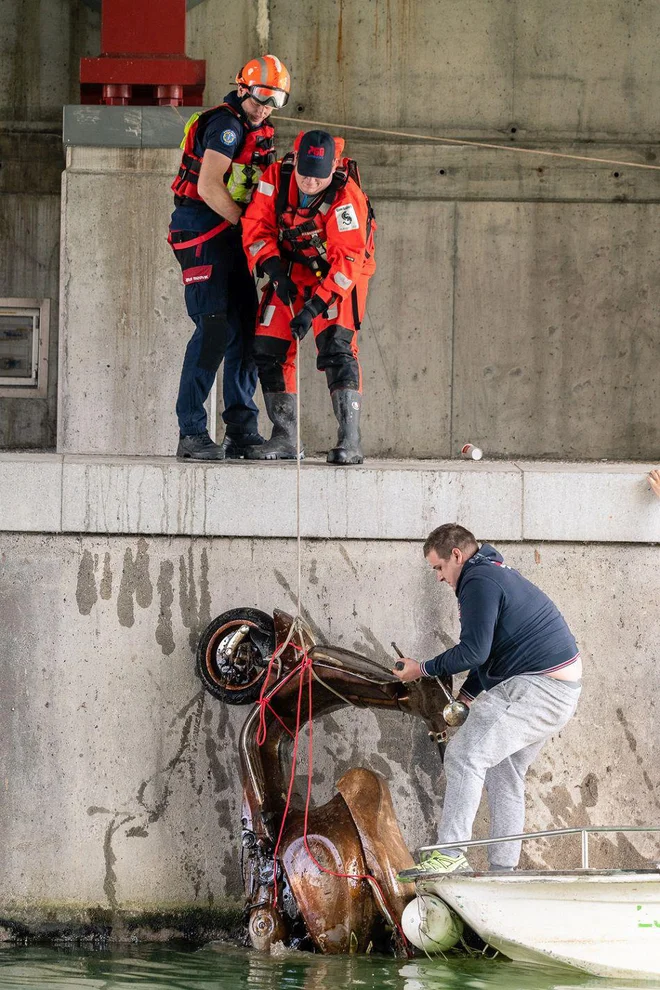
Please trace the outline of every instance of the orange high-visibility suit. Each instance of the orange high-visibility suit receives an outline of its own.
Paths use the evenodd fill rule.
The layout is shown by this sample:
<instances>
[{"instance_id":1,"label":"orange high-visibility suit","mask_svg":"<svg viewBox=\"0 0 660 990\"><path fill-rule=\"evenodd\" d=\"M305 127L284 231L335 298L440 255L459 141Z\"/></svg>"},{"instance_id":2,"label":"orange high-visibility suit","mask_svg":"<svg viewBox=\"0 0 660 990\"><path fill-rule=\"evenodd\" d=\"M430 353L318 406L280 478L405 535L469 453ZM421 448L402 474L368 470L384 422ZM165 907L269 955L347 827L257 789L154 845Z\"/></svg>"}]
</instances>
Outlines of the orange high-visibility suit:
<instances>
[{"instance_id":1,"label":"orange high-visibility suit","mask_svg":"<svg viewBox=\"0 0 660 990\"><path fill-rule=\"evenodd\" d=\"M305 208L300 206L300 196L294 173L292 155L270 166L263 174L242 221L244 248L251 272L269 258L280 257L299 290L292 311L278 297L272 284L267 285L259 307L254 344L254 356L264 393L284 392L295 393L295 366L297 347L290 328L291 319L313 295L326 304L324 313L315 317L312 325L318 351L317 368L325 372L331 393L338 389L361 389L361 371L358 359L357 333L365 310L368 282L375 269L373 234L375 226L369 200L351 174L353 163L344 158L334 174L332 183Z\"/></svg>"}]
</instances>

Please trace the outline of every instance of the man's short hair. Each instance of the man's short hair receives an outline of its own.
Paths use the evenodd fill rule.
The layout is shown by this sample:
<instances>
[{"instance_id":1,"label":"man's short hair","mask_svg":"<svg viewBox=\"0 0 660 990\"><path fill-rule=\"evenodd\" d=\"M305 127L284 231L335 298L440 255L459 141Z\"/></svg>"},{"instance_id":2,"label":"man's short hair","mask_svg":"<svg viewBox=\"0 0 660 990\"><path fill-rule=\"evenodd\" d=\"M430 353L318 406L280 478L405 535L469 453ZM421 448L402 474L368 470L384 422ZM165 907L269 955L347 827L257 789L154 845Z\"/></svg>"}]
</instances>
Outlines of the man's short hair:
<instances>
[{"instance_id":1,"label":"man's short hair","mask_svg":"<svg viewBox=\"0 0 660 990\"><path fill-rule=\"evenodd\" d=\"M453 548L459 548L463 553L474 552L478 549L477 541L471 532L457 523L447 523L438 527L431 532L424 543L423 551L425 558L433 550L440 559L446 560L450 558Z\"/></svg>"}]
</instances>

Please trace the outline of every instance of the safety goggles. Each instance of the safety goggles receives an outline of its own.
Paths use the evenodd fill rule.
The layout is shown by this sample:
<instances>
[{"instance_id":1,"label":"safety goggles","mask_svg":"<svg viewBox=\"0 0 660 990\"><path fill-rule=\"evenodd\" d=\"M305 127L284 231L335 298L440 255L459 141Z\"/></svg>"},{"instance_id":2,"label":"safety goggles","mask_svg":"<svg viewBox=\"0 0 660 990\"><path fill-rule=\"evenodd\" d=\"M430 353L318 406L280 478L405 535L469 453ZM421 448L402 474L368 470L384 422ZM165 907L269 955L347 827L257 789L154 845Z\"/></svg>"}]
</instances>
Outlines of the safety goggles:
<instances>
[{"instance_id":1,"label":"safety goggles","mask_svg":"<svg viewBox=\"0 0 660 990\"><path fill-rule=\"evenodd\" d=\"M279 109L283 108L287 103L289 98L289 94L283 90L269 87L256 86L247 87L249 96L261 105Z\"/></svg>"}]
</instances>

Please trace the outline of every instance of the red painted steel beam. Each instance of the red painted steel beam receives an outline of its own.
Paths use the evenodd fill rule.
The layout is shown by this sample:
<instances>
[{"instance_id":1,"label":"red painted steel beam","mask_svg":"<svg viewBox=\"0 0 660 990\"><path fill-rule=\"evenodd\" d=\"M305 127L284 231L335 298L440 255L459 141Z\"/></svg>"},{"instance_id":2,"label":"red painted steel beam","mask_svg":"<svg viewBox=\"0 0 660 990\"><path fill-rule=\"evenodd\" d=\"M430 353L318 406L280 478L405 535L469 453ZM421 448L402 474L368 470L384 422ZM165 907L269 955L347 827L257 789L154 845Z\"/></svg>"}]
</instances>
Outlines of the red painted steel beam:
<instances>
[{"instance_id":1,"label":"red painted steel beam","mask_svg":"<svg viewBox=\"0 0 660 990\"><path fill-rule=\"evenodd\" d=\"M127 105L181 104L201 106L205 81L205 61L186 58L185 50L186 0L106 0L102 0L101 55L97 58L82 58L80 68L81 102Z\"/></svg>"},{"instance_id":2,"label":"red painted steel beam","mask_svg":"<svg viewBox=\"0 0 660 990\"><path fill-rule=\"evenodd\" d=\"M184 0L102 0L101 50L103 55L164 55L185 57L185 28L186 4Z\"/></svg>"}]
</instances>

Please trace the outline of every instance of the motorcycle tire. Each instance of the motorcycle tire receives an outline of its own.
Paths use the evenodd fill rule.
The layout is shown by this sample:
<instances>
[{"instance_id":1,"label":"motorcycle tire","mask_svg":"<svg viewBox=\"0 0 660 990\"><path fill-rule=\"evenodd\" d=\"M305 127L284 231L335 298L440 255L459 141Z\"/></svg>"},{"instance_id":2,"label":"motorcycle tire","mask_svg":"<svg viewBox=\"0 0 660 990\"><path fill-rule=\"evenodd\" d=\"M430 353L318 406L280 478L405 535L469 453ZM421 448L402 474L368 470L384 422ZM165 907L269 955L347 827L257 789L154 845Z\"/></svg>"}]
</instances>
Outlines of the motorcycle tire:
<instances>
[{"instance_id":1,"label":"motorcycle tire","mask_svg":"<svg viewBox=\"0 0 660 990\"><path fill-rule=\"evenodd\" d=\"M196 654L196 672L207 691L224 703L238 705L253 703L259 696L266 673L269 658L275 650L275 632L273 618L264 612L248 607L227 610L215 618L205 629L198 643ZM236 649L234 661L227 663L218 655L224 644L242 624L250 626L250 632Z\"/></svg>"}]
</instances>

